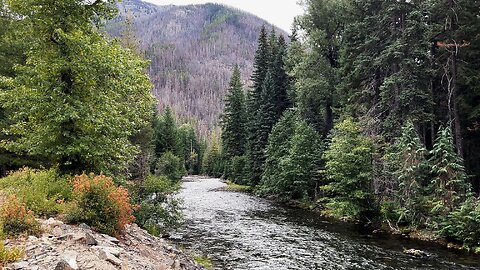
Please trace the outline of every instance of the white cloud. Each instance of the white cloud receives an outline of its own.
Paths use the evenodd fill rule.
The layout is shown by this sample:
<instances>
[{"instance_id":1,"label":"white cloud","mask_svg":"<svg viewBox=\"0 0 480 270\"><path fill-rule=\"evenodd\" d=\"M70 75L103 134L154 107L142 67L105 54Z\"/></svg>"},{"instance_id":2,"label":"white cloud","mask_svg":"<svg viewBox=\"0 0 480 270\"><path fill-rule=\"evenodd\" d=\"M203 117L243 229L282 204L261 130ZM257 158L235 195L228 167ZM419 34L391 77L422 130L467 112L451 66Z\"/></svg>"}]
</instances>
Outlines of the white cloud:
<instances>
[{"instance_id":1,"label":"white cloud","mask_svg":"<svg viewBox=\"0 0 480 270\"><path fill-rule=\"evenodd\" d=\"M212 0L208 1L202 0L144 0L144 1L160 5L168 5L170 4L177 5L200 4L209 2L225 4L254 14L283 29L289 33L295 16L303 14L303 7L296 3L299 0Z\"/></svg>"}]
</instances>

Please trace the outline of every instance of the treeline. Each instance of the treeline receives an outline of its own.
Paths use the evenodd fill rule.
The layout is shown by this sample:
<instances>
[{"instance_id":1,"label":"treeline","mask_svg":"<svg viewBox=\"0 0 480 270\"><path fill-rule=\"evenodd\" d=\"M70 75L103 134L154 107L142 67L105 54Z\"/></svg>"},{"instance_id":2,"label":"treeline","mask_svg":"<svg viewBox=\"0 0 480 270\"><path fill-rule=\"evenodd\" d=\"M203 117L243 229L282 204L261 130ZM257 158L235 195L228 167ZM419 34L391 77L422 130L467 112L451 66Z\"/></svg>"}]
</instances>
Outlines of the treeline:
<instances>
[{"instance_id":1,"label":"treeline","mask_svg":"<svg viewBox=\"0 0 480 270\"><path fill-rule=\"evenodd\" d=\"M130 32L126 31L120 40L109 39L99 31L103 22L113 18L116 13L116 1L82 1L76 0L54 1L18 0L6 1L0 0L0 143L0 176L7 176L1 180L0 195L13 194L30 210L39 210L39 215L43 213L56 214L62 209L56 202L76 205L66 209L77 209L75 218L84 218L80 209L92 207L87 220L81 220L101 230L107 226L101 222L133 221L128 215L134 214L139 224L157 233L163 225L170 225L178 221L179 213L171 194L178 190L181 177L187 173L198 174L203 151L192 126L178 124L172 111L168 107L159 115L154 97L151 92L153 87L147 74L148 62L142 59ZM111 189L113 182L117 185L128 187L130 193L126 194L120 186L118 190ZM112 233L121 229L113 225L103 232ZM133 204L141 204L141 209L133 213ZM104 217L106 212L125 216ZM40 204L44 209L35 209ZM39 170L26 169L22 167L34 168Z\"/></svg>"},{"instance_id":2,"label":"treeline","mask_svg":"<svg viewBox=\"0 0 480 270\"><path fill-rule=\"evenodd\" d=\"M325 214L365 221L380 220L394 230L428 229L470 248L480 246L480 205L478 196L480 169L478 150L479 140L478 115L479 41L480 17L478 0L448 1L310 0L306 2L307 13L296 19L288 47L282 38L261 29L252 78L253 86L245 92L239 78L238 68L234 69L226 99L222 124L221 149L217 163L224 167L216 173L238 183L256 186L258 193L288 200L301 200L315 203Z\"/></svg>"}]
</instances>

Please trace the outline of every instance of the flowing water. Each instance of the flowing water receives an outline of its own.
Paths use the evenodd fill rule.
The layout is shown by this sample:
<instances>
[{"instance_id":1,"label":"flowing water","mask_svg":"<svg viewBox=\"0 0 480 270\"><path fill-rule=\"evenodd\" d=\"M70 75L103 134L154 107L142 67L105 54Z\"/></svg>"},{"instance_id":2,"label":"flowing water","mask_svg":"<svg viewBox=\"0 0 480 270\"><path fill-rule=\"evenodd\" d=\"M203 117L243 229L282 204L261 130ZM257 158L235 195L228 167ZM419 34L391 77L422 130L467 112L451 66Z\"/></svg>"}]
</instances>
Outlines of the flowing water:
<instances>
[{"instance_id":1,"label":"flowing water","mask_svg":"<svg viewBox=\"0 0 480 270\"><path fill-rule=\"evenodd\" d=\"M385 235L371 235L358 226L320 218L317 214L302 210L284 207L263 199L245 194L221 191L215 191L215 189L226 185L217 179L206 179L190 178L190 181L184 182L180 196L184 201L184 211L186 222L180 231L176 241L187 248L211 258L216 269L250 270L255 269L269 270L284 269L362 269L403 269L407 270L418 269L440 270L447 269L480 269L480 257L456 254L436 245L422 242L407 240L397 237ZM420 258L402 253L404 248L408 249L413 248L427 252L431 256Z\"/></svg>"}]
</instances>

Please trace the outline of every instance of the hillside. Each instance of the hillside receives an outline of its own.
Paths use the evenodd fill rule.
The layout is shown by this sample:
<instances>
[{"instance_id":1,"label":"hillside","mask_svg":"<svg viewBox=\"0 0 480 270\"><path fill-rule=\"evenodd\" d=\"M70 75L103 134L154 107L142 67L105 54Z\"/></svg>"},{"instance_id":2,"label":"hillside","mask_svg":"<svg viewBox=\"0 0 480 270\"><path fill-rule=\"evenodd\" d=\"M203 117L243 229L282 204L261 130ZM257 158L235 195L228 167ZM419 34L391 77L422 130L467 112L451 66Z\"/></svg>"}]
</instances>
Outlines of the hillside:
<instances>
[{"instance_id":1,"label":"hillside","mask_svg":"<svg viewBox=\"0 0 480 270\"><path fill-rule=\"evenodd\" d=\"M125 0L120 5L120 13L119 17L107 25L107 32L113 36L120 36L125 26L126 14L133 14L135 35L138 39L147 59L151 61L149 72L155 86L154 93L158 100L160 109L169 104L181 118L187 118L197 122L197 127L202 135L206 135L210 127L217 123L219 116L223 109L223 98L225 94L233 65L238 64L241 70L244 83L248 85L249 78L251 74L258 33L261 26L267 22L253 15L231 8L216 4L193 5L187 6L157 6L136 0ZM277 33L287 34L283 31L276 29Z\"/></svg>"}]
</instances>

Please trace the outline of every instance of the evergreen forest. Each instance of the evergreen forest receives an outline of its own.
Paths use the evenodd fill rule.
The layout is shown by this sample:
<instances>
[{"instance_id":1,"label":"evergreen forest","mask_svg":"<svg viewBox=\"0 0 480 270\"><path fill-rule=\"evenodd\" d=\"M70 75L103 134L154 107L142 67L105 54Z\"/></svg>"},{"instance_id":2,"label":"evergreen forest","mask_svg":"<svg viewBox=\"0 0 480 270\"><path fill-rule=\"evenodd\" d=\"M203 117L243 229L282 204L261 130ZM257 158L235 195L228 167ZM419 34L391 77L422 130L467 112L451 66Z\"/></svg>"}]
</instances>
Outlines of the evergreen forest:
<instances>
[{"instance_id":1,"label":"evergreen forest","mask_svg":"<svg viewBox=\"0 0 480 270\"><path fill-rule=\"evenodd\" d=\"M226 98L221 127L221 138L212 138L217 159L207 171L217 177L221 176L238 184L254 186L256 194L285 201L297 201L315 208L325 215L372 224L383 224L389 231L402 232L426 230L456 242L469 250L480 247L480 203L478 195L480 190L479 135L479 81L480 25L479 2L472 0L393 1L361 0L307 0L305 15L296 18L289 41L263 26L259 34L251 85L242 85L238 68L234 67Z\"/></svg>"}]
</instances>

